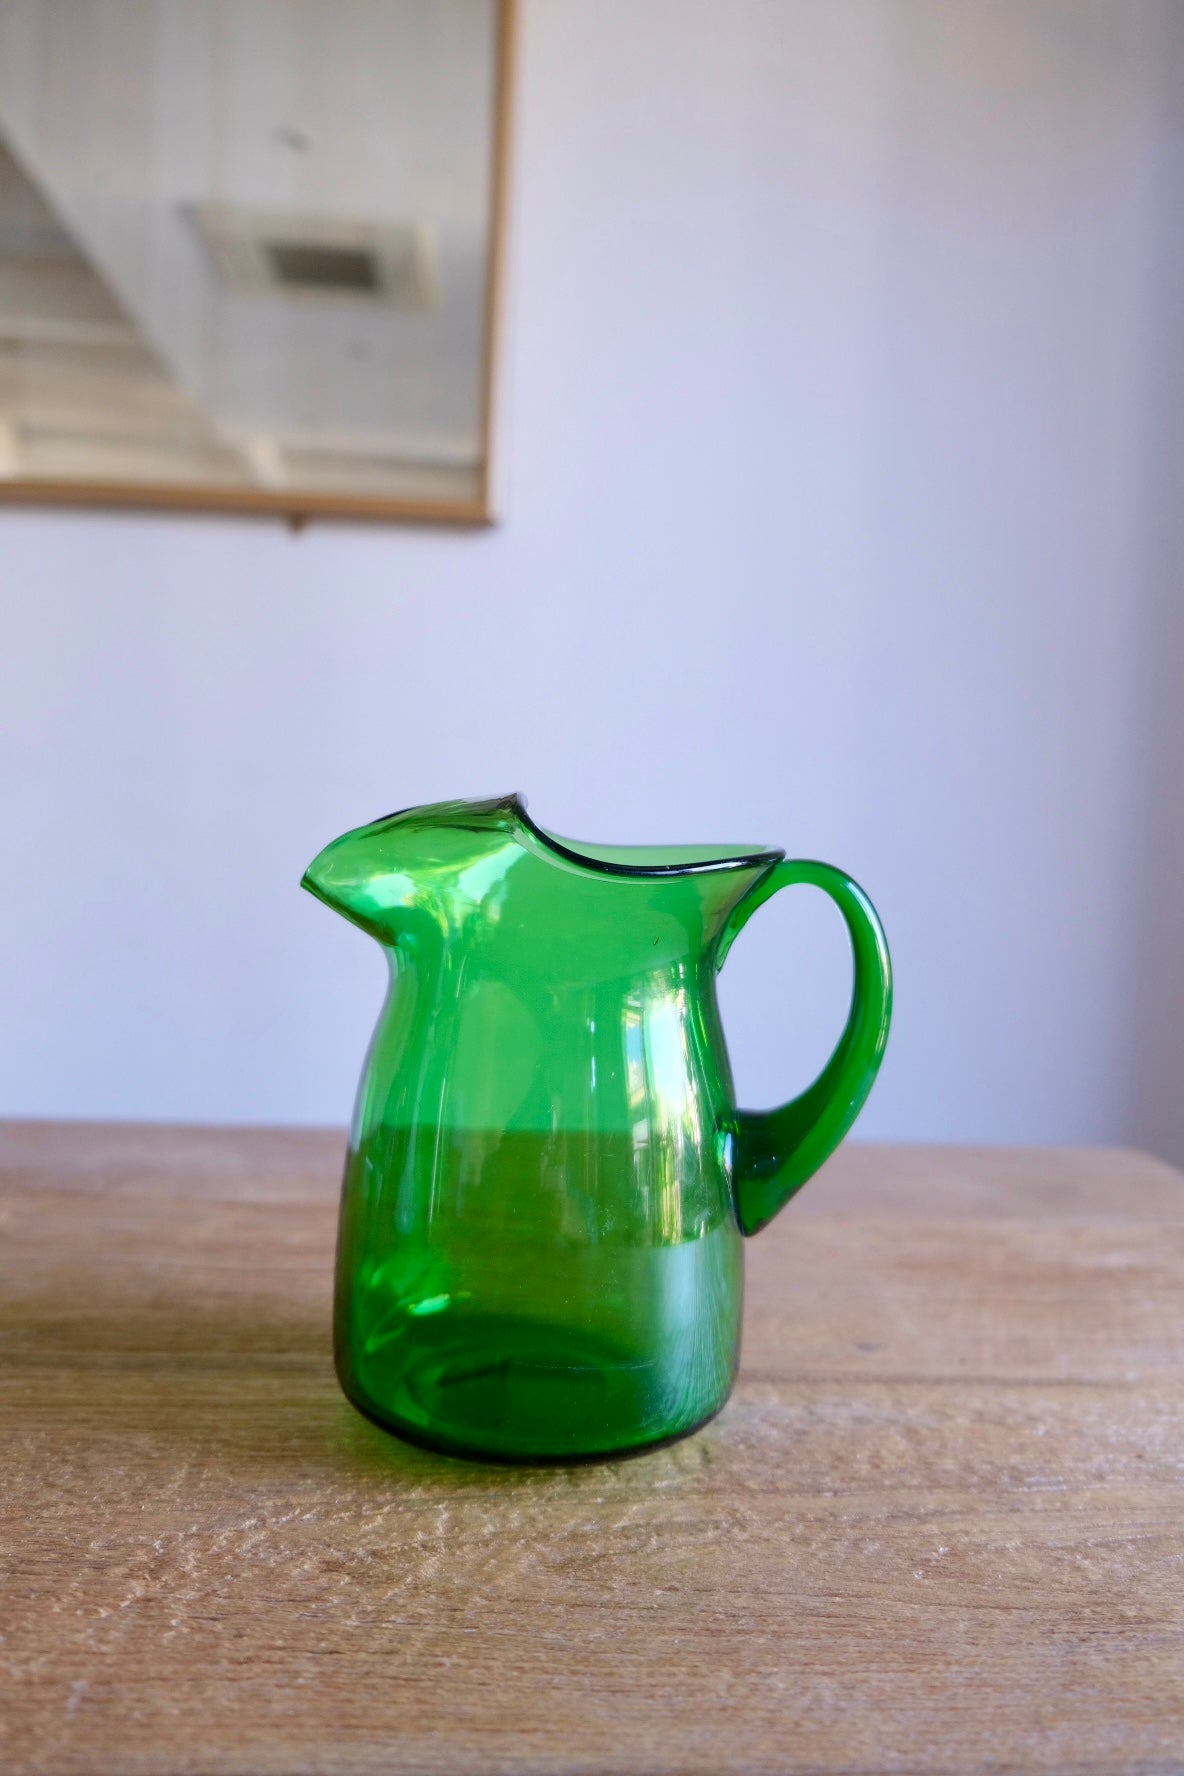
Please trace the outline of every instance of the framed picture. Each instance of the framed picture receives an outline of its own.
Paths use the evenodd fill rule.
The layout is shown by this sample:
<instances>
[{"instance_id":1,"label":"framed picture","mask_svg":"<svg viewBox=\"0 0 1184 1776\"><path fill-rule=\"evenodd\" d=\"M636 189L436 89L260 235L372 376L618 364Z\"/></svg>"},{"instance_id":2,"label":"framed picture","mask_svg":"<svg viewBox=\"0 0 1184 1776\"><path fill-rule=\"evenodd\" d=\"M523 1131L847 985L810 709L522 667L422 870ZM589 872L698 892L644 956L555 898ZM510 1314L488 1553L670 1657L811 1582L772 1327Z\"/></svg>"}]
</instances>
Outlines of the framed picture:
<instances>
[{"instance_id":1,"label":"framed picture","mask_svg":"<svg viewBox=\"0 0 1184 1776\"><path fill-rule=\"evenodd\" d=\"M75 503L481 523L493 517L492 443L514 19L510 0L0 0L0 500Z\"/></svg>"}]
</instances>

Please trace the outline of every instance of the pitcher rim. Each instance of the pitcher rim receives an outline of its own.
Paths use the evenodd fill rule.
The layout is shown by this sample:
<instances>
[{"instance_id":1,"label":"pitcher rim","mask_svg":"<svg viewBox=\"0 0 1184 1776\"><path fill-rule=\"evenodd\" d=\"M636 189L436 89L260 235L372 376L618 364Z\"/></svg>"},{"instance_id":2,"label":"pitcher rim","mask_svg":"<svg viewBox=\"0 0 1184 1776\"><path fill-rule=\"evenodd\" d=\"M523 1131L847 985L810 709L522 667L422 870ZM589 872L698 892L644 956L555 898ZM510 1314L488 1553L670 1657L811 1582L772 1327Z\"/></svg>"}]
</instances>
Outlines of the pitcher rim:
<instances>
[{"instance_id":1,"label":"pitcher rim","mask_svg":"<svg viewBox=\"0 0 1184 1776\"><path fill-rule=\"evenodd\" d=\"M540 846L571 864L598 874L629 877L668 877L754 869L768 869L784 859L785 850L770 848L738 848L734 853L718 846L725 854L716 858L655 863L626 863L595 856L579 848L581 842L557 835L540 826L527 811L525 794L511 792L502 796L462 801L452 805L488 812L499 810L509 813ZM448 804L426 803L413 805L385 816L382 820L394 820ZM644 847L621 846L614 849L644 851L648 849L677 850L678 846Z\"/></svg>"}]
</instances>

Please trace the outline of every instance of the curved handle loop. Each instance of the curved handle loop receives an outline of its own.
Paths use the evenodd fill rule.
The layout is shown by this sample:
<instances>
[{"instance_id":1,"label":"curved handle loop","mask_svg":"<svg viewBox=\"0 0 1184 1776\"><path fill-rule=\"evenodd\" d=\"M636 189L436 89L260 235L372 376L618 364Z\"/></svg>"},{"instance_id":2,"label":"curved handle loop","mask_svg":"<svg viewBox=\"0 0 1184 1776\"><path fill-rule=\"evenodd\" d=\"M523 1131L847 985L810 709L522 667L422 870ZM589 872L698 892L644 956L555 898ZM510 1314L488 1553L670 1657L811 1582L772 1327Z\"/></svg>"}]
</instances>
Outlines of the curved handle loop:
<instances>
[{"instance_id":1,"label":"curved handle loop","mask_svg":"<svg viewBox=\"0 0 1184 1776\"><path fill-rule=\"evenodd\" d=\"M886 1045L892 1006L892 968L884 932L871 901L857 884L839 870L815 861L783 861L739 904L723 930L715 958L721 967L734 939L754 912L778 890L792 884L815 885L830 897L842 911L853 946L854 978L851 1006L845 1029L829 1061L813 1084L792 1101L767 1113L736 1111L734 1181L737 1212L742 1232L752 1235L765 1225L826 1159L850 1129L872 1088Z\"/></svg>"}]
</instances>

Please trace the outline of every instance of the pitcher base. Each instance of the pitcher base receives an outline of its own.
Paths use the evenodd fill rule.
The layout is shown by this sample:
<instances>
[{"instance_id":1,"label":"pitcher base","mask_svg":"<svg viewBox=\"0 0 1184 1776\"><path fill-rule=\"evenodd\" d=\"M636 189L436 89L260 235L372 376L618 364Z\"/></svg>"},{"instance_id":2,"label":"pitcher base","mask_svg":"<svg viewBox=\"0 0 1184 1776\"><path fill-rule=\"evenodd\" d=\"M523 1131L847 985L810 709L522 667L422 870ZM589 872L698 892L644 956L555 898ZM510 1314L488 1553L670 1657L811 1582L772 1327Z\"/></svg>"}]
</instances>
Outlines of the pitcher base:
<instances>
[{"instance_id":1,"label":"pitcher base","mask_svg":"<svg viewBox=\"0 0 1184 1776\"><path fill-rule=\"evenodd\" d=\"M592 1338L529 1321L470 1317L463 1328L448 1326L449 1315L441 1315L439 1325L421 1324L410 1337L365 1359L363 1372L340 1353L338 1371L346 1396L372 1420L410 1441L454 1455L506 1462L547 1463L610 1457L668 1442L698 1429L719 1411L731 1390L732 1372L693 1347L643 1358Z\"/></svg>"}]
</instances>

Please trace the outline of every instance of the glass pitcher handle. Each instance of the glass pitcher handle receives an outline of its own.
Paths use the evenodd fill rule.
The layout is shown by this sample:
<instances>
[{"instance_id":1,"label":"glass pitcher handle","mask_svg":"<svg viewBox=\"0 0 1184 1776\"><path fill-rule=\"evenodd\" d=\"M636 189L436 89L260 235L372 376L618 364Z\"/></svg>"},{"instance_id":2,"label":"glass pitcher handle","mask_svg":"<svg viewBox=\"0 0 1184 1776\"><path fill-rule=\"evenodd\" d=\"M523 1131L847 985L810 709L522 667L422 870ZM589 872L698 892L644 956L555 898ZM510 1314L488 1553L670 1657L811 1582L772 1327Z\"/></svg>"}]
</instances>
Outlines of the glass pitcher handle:
<instances>
[{"instance_id":1,"label":"glass pitcher handle","mask_svg":"<svg viewBox=\"0 0 1184 1776\"><path fill-rule=\"evenodd\" d=\"M794 883L817 886L833 900L843 914L853 947L854 979L851 1006L843 1034L819 1077L798 1098L765 1113L737 1111L735 1121L734 1185L738 1220L745 1235L761 1229L827 1158L851 1128L871 1089L883 1055L891 1016L892 990L891 964L885 936L874 907L861 888L838 869L815 861L783 861L740 903L722 932L715 963L721 967L734 939L755 910L779 890Z\"/></svg>"}]
</instances>

